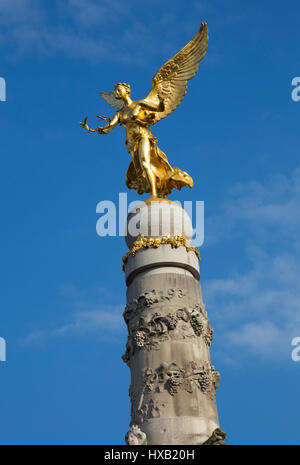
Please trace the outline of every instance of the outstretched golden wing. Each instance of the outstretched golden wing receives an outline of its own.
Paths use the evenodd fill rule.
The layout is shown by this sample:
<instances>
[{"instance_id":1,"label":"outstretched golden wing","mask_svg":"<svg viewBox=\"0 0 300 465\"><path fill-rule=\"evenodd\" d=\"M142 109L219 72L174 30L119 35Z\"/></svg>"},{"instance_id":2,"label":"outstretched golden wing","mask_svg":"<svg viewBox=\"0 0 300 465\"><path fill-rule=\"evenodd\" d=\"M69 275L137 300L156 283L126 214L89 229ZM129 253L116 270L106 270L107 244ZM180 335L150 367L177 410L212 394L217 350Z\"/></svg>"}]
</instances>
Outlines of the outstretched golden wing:
<instances>
[{"instance_id":1,"label":"outstretched golden wing","mask_svg":"<svg viewBox=\"0 0 300 465\"><path fill-rule=\"evenodd\" d=\"M185 96L187 89L187 81L195 76L198 69L199 63L206 53L208 42L208 35L207 24L203 22L199 30L192 40L172 58L162 66L153 78L151 91L148 96L140 102L153 107L163 106L163 111L155 112L154 123L164 118L177 108Z\"/></svg>"},{"instance_id":2,"label":"outstretched golden wing","mask_svg":"<svg viewBox=\"0 0 300 465\"><path fill-rule=\"evenodd\" d=\"M100 92L101 97L110 105L114 108L118 110L120 110L122 109L124 105L122 101L123 100L116 99L114 93L114 91L112 91L108 93L102 92Z\"/></svg>"}]
</instances>

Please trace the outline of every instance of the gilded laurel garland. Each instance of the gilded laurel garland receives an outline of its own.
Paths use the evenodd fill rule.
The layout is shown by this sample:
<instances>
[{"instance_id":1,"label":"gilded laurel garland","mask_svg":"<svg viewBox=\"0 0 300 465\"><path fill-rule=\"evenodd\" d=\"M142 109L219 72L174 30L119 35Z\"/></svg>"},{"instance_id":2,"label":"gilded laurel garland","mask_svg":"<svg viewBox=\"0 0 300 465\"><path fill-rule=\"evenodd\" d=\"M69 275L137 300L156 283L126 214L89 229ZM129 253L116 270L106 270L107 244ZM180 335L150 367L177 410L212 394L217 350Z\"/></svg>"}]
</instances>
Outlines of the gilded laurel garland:
<instances>
[{"instance_id":1,"label":"gilded laurel garland","mask_svg":"<svg viewBox=\"0 0 300 465\"><path fill-rule=\"evenodd\" d=\"M182 246L186 248L187 252L191 251L195 253L198 259L201 260L199 251L196 247L190 246L188 241L184 235L180 235L171 237L169 236L165 236L160 238L148 237L141 235L134 243L132 249L123 256L123 264L126 263L130 255L133 256L140 250L146 248L150 248L152 247L157 248L161 245L170 245L174 248L178 248Z\"/></svg>"}]
</instances>

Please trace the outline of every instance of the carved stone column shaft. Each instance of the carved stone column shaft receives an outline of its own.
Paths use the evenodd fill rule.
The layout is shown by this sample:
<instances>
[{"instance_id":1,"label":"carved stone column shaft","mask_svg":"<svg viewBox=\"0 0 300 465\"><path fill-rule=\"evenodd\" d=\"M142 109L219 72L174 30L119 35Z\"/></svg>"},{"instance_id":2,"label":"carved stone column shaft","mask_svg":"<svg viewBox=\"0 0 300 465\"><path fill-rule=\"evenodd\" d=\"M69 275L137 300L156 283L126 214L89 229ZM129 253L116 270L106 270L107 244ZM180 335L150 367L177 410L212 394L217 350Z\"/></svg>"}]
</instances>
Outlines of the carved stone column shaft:
<instances>
[{"instance_id":1,"label":"carved stone column shaft","mask_svg":"<svg viewBox=\"0 0 300 465\"><path fill-rule=\"evenodd\" d=\"M127 303L124 316L128 329L128 341L123 360L129 365L131 372L131 385L129 391L131 402L131 426L137 426L146 436L148 444L160 445L183 444L201 444L207 440L215 429L219 427L215 396L215 390L218 386L219 374L210 363L210 348L213 334L202 299L201 285L198 280L199 274L198 260L194 252L184 245L174 249L170 244L163 243L155 248L141 248L134 256L130 255L125 264L125 272L128 284L127 295Z\"/></svg>"}]
</instances>

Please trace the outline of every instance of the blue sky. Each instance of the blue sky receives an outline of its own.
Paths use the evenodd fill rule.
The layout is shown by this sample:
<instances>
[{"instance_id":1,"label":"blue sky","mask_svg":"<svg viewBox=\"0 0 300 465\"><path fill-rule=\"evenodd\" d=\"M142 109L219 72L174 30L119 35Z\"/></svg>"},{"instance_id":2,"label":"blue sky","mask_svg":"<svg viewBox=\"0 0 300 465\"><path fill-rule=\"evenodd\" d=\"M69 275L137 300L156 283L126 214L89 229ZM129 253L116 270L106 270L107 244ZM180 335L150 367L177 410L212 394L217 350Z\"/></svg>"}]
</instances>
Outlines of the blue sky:
<instances>
[{"instance_id":1,"label":"blue sky","mask_svg":"<svg viewBox=\"0 0 300 465\"><path fill-rule=\"evenodd\" d=\"M77 124L87 115L92 126L97 113L112 116L113 112L99 96L99 91L109 91L117 81L131 83L134 99L147 95L153 74L195 34L202 20L207 20L210 34L209 49L196 77L189 83L189 91L180 108L152 129L170 161L193 175L196 187L171 196L174 200L205 200L205 242L201 249L201 281L206 307L215 332L211 359L221 373L221 382L217 397L221 425L232 444L299 444L299 400L300 364L291 360L291 339L300 335L300 244L299 237L300 179L299 134L300 102L292 101L292 78L300 76L299 31L300 6L298 1L256 0L249 2L234 0L175 1L67 0L0 0L0 74L7 82L7 102L0 102L1 164L1 266L0 335L7 340L7 363L0 363L0 444L122 444L129 424L130 408L128 395L129 371L120 358L125 349L126 331L122 316L125 300L125 285L120 258L126 251L124 238L101 238L96 235L96 204L102 200L118 200L119 192L126 192L125 175L129 160L124 144L123 129L119 128L106 136L86 135ZM136 192L130 191L128 201L137 200Z\"/></svg>"}]
</instances>

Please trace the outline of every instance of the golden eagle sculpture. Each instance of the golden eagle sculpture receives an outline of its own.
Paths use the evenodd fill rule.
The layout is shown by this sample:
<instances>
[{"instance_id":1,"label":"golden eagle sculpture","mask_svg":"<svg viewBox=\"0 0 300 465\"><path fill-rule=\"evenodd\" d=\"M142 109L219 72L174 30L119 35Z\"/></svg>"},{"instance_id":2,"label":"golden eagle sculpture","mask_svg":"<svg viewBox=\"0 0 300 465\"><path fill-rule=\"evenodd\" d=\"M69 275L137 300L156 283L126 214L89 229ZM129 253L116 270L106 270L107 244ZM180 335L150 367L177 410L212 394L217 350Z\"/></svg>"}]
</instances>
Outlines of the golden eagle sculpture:
<instances>
[{"instance_id":1,"label":"golden eagle sculpture","mask_svg":"<svg viewBox=\"0 0 300 465\"><path fill-rule=\"evenodd\" d=\"M193 187L193 179L185 172L170 165L166 156L157 146L157 140L150 131L150 127L173 112L182 101L187 91L187 82L197 74L199 63L206 54L208 42L208 35L207 24L203 22L199 30L192 40L172 58L163 65L152 79L152 87L147 97L142 100L132 101L131 96L131 87L125 83L117 83L114 90L108 93L101 92L100 95L117 111L112 119L101 116L97 117L106 121L107 125L93 129L87 125L87 117L80 125L89 132L108 133L119 124L125 127L126 133L125 145L132 158L126 174L126 184L128 188L136 190L139 194L146 193L151 193L150 199L165 198L175 188L180 190L184 186Z\"/></svg>"}]
</instances>

